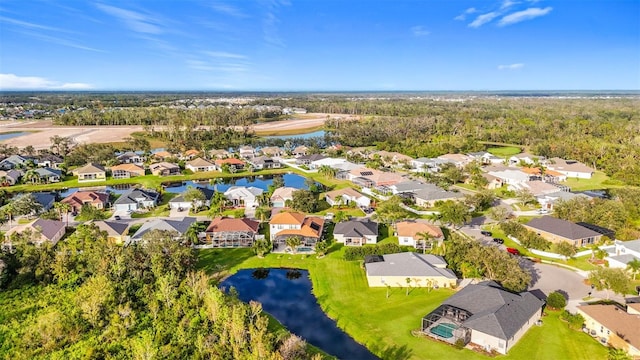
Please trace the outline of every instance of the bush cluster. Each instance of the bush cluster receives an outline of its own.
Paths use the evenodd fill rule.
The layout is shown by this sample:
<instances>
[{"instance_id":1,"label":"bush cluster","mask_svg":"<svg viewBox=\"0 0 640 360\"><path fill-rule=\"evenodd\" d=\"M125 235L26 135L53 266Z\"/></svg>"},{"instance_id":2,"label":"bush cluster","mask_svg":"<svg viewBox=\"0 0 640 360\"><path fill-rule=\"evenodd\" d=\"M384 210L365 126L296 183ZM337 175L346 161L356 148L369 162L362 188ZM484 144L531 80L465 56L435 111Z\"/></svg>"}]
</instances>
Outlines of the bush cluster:
<instances>
[{"instance_id":1,"label":"bush cluster","mask_svg":"<svg viewBox=\"0 0 640 360\"><path fill-rule=\"evenodd\" d=\"M539 235L533 232L528 230L521 224L514 221L508 221L500 224L500 229L505 232L506 235L512 236L518 239L523 246L527 248L531 248L541 250L547 250L551 248L551 243L543 238Z\"/></svg>"},{"instance_id":2,"label":"bush cluster","mask_svg":"<svg viewBox=\"0 0 640 360\"><path fill-rule=\"evenodd\" d=\"M344 255L344 259L348 261L358 260L362 260L368 255L380 255L396 253L409 250L407 247L402 247L397 244L388 243L386 244L374 245L368 246L356 247L352 247L346 248Z\"/></svg>"}]
</instances>

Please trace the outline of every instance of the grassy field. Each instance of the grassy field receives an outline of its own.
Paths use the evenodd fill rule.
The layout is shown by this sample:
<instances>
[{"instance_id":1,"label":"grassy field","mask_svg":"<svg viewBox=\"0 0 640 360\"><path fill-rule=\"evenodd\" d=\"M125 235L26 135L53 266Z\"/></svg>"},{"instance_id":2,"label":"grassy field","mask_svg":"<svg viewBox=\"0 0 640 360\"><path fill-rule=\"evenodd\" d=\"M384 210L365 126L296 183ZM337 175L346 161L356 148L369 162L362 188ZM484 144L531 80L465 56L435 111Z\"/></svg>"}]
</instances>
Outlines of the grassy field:
<instances>
[{"instance_id":1,"label":"grassy field","mask_svg":"<svg viewBox=\"0 0 640 360\"><path fill-rule=\"evenodd\" d=\"M521 153L522 149L520 147L512 146L504 146L500 147L491 147L487 149L487 153L488 152L496 156L503 157L508 157Z\"/></svg>"},{"instance_id":2,"label":"grassy field","mask_svg":"<svg viewBox=\"0 0 640 360\"><path fill-rule=\"evenodd\" d=\"M200 250L198 267L210 273L216 273L223 269L225 273L232 273L240 269L263 267L289 267L309 270L314 293L325 312L338 322L338 326L383 359L487 359L487 357L466 349L458 350L450 346L427 339L415 337L410 332L420 327L421 317L433 310L452 294L452 290L440 289L429 292L424 288L412 288L407 296L404 289L397 288L392 290L388 299L385 288L369 288L359 261L348 262L342 259L343 250L338 245L334 245L331 253L319 260L315 256L280 254L269 254L264 259L257 258L249 249L216 249ZM549 313L543 320L543 326L532 328L509 354L499 358L510 359L604 359L607 351L587 335L570 329L558 319L558 313Z\"/></svg>"},{"instance_id":3,"label":"grassy field","mask_svg":"<svg viewBox=\"0 0 640 360\"><path fill-rule=\"evenodd\" d=\"M603 189L621 187L625 184L609 179L607 175L600 171L596 171L591 179L586 179L570 178L561 184L570 187L572 191L598 190Z\"/></svg>"}]
</instances>

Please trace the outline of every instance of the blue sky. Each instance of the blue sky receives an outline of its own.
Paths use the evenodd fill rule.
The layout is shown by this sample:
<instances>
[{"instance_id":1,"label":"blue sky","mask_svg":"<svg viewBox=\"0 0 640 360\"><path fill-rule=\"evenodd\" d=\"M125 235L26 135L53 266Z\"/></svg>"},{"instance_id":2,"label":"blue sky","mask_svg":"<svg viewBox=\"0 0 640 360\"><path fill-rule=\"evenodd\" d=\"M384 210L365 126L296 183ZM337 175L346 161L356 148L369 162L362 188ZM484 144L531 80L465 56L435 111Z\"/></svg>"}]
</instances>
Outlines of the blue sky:
<instances>
[{"instance_id":1,"label":"blue sky","mask_svg":"<svg viewBox=\"0 0 640 360\"><path fill-rule=\"evenodd\" d=\"M382 0L223 0L179 1L159 0L131 1L29 0L3 0L0 4L0 89L95 90L272 90L280 91L407 90L483 90L640 89L640 0L569 0L555 1L533 0L472 1Z\"/></svg>"}]
</instances>

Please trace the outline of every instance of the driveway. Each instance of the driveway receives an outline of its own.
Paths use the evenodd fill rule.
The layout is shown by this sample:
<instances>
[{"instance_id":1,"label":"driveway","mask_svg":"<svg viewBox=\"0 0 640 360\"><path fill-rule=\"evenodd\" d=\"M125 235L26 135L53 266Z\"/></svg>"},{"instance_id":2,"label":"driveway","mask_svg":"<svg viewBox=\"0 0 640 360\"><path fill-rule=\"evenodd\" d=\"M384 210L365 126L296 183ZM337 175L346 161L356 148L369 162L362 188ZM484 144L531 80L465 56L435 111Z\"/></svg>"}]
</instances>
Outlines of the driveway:
<instances>
[{"instance_id":1,"label":"driveway","mask_svg":"<svg viewBox=\"0 0 640 360\"><path fill-rule=\"evenodd\" d=\"M180 218L184 217L189 216L189 208L182 208L182 211L179 211L180 208L171 208L170 210L169 217L172 218Z\"/></svg>"}]
</instances>

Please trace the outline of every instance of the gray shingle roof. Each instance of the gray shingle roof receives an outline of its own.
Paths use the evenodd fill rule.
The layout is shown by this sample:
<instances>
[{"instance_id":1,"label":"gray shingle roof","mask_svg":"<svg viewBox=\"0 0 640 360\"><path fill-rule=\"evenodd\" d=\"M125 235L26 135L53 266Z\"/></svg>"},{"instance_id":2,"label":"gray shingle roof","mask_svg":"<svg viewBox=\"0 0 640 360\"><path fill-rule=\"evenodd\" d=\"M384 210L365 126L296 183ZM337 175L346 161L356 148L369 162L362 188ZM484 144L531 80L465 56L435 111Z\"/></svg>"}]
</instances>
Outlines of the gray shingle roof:
<instances>
[{"instance_id":1,"label":"gray shingle roof","mask_svg":"<svg viewBox=\"0 0 640 360\"><path fill-rule=\"evenodd\" d=\"M128 228L130 224L110 221L95 221L94 224L99 227L102 231L106 231L110 235L123 235Z\"/></svg>"},{"instance_id":2,"label":"gray shingle roof","mask_svg":"<svg viewBox=\"0 0 640 360\"><path fill-rule=\"evenodd\" d=\"M632 261L637 259L640 260L640 259L639 259L633 255L629 254L622 254L624 255L610 256L609 258L617 261L624 264L627 264Z\"/></svg>"},{"instance_id":3,"label":"gray shingle roof","mask_svg":"<svg viewBox=\"0 0 640 360\"><path fill-rule=\"evenodd\" d=\"M383 255L384 261L364 264L368 275L371 276L404 276L408 277L415 276L443 276L450 279L456 279L455 274L449 269L436 267L447 263L441 257L428 254L421 254L410 252L399 253Z\"/></svg>"},{"instance_id":4,"label":"gray shingle roof","mask_svg":"<svg viewBox=\"0 0 640 360\"><path fill-rule=\"evenodd\" d=\"M582 239L590 237L596 237L602 235L594 231L568 221L548 216L542 216L544 217L531 219L526 225L532 228L555 234L562 237L573 240Z\"/></svg>"},{"instance_id":5,"label":"gray shingle roof","mask_svg":"<svg viewBox=\"0 0 640 360\"><path fill-rule=\"evenodd\" d=\"M131 240L139 240L148 232L152 230L157 230L174 231L181 235L185 233L192 224L196 222L196 218L192 217L186 217L179 220L173 220L157 219L144 223L132 237Z\"/></svg>"},{"instance_id":6,"label":"gray shingle roof","mask_svg":"<svg viewBox=\"0 0 640 360\"><path fill-rule=\"evenodd\" d=\"M640 252L640 239L636 240L623 242L624 247L625 247L628 249L638 252Z\"/></svg>"},{"instance_id":7,"label":"gray shingle roof","mask_svg":"<svg viewBox=\"0 0 640 360\"><path fill-rule=\"evenodd\" d=\"M466 310L472 314L470 318L463 322L463 326L501 339L508 340L516 334L536 312L540 311L544 303L530 292L514 293L505 290L495 282L491 281L477 284L468 285L442 303Z\"/></svg>"},{"instance_id":8,"label":"gray shingle roof","mask_svg":"<svg viewBox=\"0 0 640 360\"><path fill-rule=\"evenodd\" d=\"M61 177L61 170L52 169L47 167L43 167L45 168L38 168L34 171L41 177L48 176L57 176Z\"/></svg>"},{"instance_id":9,"label":"gray shingle roof","mask_svg":"<svg viewBox=\"0 0 640 360\"><path fill-rule=\"evenodd\" d=\"M371 221L364 221L353 220L349 221L336 224L334 230L333 234L341 234L347 237L356 237L373 236L377 236L378 232L378 223Z\"/></svg>"},{"instance_id":10,"label":"gray shingle roof","mask_svg":"<svg viewBox=\"0 0 640 360\"><path fill-rule=\"evenodd\" d=\"M153 201L157 200L158 194L153 192L140 189L132 189L127 192L123 193L113 204L136 204L139 202L137 199L141 199L140 201Z\"/></svg>"},{"instance_id":11,"label":"gray shingle roof","mask_svg":"<svg viewBox=\"0 0 640 360\"><path fill-rule=\"evenodd\" d=\"M57 234L60 230L65 228L65 224L63 222L55 220L38 219L33 223L32 223L30 227L38 229L43 236L50 240Z\"/></svg>"}]
</instances>

